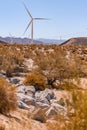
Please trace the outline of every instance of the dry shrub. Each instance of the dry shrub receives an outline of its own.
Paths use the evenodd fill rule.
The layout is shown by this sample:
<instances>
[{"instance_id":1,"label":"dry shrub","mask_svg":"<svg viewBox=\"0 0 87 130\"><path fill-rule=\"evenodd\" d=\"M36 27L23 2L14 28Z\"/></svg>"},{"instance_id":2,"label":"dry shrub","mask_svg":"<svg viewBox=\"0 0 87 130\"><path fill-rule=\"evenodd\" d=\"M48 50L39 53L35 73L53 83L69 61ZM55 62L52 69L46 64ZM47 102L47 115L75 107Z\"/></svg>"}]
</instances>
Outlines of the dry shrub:
<instances>
[{"instance_id":1,"label":"dry shrub","mask_svg":"<svg viewBox=\"0 0 87 130\"><path fill-rule=\"evenodd\" d=\"M12 74L16 68L20 67L22 65L24 58L23 53L22 52L17 50L18 48L18 47L14 45L4 44L5 45L0 45L0 70L4 70L5 71L7 76L12 76Z\"/></svg>"},{"instance_id":2,"label":"dry shrub","mask_svg":"<svg viewBox=\"0 0 87 130\"><path fill-rule=\"evenodd\" d=\"M72 101L71 103L68 99L67 104L67 113L68 113L66 118L64 118L58 117L56 120L56 122L50 121L52 122L47 122L46 125L48 129L49 130L87 130L87 93L84 91L78 90L80 91L76 90L70 93L72 93ZM72 112L70 111L73 110Z\"/></svg>"},{"instance_id":3,"label":"dry shrub","mask_svg":"<svg viewBox=\"0 0 87 130\"><path fill-rule=\"evenodd\" d=\"M0 130L5 130L5 126L2 124L0 124Z\"/></svg>"},{"instance_id":4,"label":"dry shrub","mask_svg":"<svg viewBox=\"0 0 87 130\"><path fill-rule=\"evenodd\" d=\"M8 114L11 110L12 111L16 109L16 98L15 91L15 87L9 85L7 81L5 79L1 78L0 79L0 113L4 114Z\"/></svg>"},{"instance_id":5,"label":"dry shrub","mask_svg":"<svg viewBox=\"0 0 87 130\"><path fill-rule=\"evenodd\" d=\"M73 109L75 110L74 113L70 118L71 122L71 126L72 130L86 130L87 128L87 93L84 91L76 91L72 92L72 102L73 100L72 105Z\"/></svg>"},{"instance_id":6,"label":"dry shrub","mask_svg":"<svg viewBox=\"0 0 87 130\"><path fill-rule=\"evenodd\" d=\"M45 77L41 74L36 72L31 72L33 73L29 73L26 78L24 82L25 85L30 85L35 86L36 90L44 90L46 87L46 81Z\"/></svg>"},{"instance_id":7,"label":"dry shrub","mask_svg":"<svg viewBox=\"0 0 87 130\"><path fill-rule=\"evenodd\" d=\"M56 86L56 89L65 90L70 91L79 89L78 86L77 86L73 83L69 81L65 81L62 83L60 84L62 85Z\"/></svg>"}]
</instances>

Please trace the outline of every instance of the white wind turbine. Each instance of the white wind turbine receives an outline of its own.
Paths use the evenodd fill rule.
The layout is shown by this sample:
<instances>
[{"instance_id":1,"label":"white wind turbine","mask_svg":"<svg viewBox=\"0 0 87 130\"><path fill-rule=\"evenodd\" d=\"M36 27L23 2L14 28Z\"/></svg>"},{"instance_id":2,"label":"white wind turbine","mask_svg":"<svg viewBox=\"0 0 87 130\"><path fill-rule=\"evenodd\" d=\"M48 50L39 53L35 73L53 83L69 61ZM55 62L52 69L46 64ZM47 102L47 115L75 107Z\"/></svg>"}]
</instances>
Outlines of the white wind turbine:
<instances>
[{"instance_id":1,"label":"white wind turbine","mask_svg":"<svg viewBox=\"0 0 87 130\"><path fill-rule=\"evenodd\" d=\"M31 26L31 41L33 44L33 40L34 30L34 21L37 20L50 20L46 18L33 18L26 5L24 3L24 6L28 14L31 19L26 28L24 33L27 31L30 26Z\"/></svg>"},{"instance_id":2,"label":"white wind turbine","mask_svg":"<svg viewBox=\"0 0 87 130\"><path fill-rule=\"evenodd\" d=\"M10 39L10 43L13 43L14 39L14 38L11 33L9 33Z\"/></svg>"}]
</instances>

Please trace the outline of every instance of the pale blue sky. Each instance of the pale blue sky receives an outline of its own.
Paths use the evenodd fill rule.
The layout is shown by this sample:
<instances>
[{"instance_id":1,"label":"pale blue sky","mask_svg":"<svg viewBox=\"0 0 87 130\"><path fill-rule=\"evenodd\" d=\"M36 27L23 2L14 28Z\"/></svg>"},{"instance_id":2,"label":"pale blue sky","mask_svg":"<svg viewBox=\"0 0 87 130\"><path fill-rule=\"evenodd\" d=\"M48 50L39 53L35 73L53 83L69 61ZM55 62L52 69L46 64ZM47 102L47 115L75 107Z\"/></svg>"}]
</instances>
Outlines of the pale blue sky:
<instances>
[{"instance_id":1,"label":"pale blue sky","mask_svg":"<svg viewBox=\"0 0 87 130\"><path fill-rule=\"evenodd\" d=\"M72 37L85 36L86 38L87 34L87 0L0 0L0 36L6 37L4 36L9 36L9 33L16 37L26 37L30 36L30 30L28 30L24 36L22 35L30 19L30 18L27 14L22 2L26 2L25 3L29 9L33 17L44 17L52 19L48 21L36 21L34 24L34 38L42 38L59 39L61 35L62 40L63 39L67 39Z\"/></svg>"}]
</instances>

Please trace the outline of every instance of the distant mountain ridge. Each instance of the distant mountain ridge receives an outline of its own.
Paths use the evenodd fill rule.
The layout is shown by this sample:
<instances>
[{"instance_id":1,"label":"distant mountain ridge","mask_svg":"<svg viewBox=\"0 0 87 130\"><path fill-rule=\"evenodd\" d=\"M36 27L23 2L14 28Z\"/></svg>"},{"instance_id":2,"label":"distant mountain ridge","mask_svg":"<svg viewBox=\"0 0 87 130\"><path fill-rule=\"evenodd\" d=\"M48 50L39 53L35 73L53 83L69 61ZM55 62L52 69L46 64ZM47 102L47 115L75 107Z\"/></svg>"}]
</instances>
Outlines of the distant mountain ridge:
<instances>
[{"instance_id":1,"label":"distant mountain ridge","mask_svg":"<svg viewBox=\"0 0 87 130\"><path fill-rule=\"evenodd\" d=\"M63 46L68 45L76 45L87 46L87 37L79 37L75 38L72 38L62 43L61 45L65 45Z\"/></svg>"},{"instance_id":2,"label":"distant mountain ridge","mask_svg":"<svg viewBox=\"0 0 87 130\"><path fill-rule=\"evenodd\" d=\"M31 39L26 38L22 38L18 37L20 38L14 37L3 37L5 38L1 37L0 38L1 43L2 42L9 43L13 43L26 44L30 44L31 43ZM60 44L64 42L66 40L62 40L50 39L37 39L33 41L35 42L33 43L38 44Z\"/></svg>"},{"instance_id":3,"label":"distant mountain ridge","mask_svg":"<svg viewBox=\"0 0 87 130\"><path fill-rule=\"evenodd\" d=\"M30 44L31 43L31 39L26 38L22 38L18 37L20 38L12 37L3 37L5 38L1 37L0 36L0 41L8 43L13 43L26 44ZM43 43L43 42L36 40L34 40L34 43L39 43L37 44L42 43Z\"/></svg>"},{"instance_id":4,"label":"distant mountain ridge","mask_svg":"<svg viewBox=\"0 0 87 130\"><path fill-rule=\"evenodd\" d=\"M37 40L44 42L42 43L50 44L48 43L52 44L55 43L53 44L57 43L55 44L60 44L64 42L65 42L65 40L61 40L53 39L45 39L41 38Z\"/></svg>"}]
</instances>

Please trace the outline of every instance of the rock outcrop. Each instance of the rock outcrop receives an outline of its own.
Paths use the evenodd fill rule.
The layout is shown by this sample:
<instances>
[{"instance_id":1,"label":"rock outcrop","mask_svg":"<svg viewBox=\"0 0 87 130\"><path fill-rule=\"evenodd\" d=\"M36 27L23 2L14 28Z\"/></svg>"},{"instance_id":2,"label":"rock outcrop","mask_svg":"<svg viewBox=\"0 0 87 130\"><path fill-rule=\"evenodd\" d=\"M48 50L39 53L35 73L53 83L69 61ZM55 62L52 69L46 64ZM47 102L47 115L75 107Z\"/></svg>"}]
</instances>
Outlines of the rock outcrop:
<instances>
[{"instance_id":1,"label":"rock outcrop","mask_svg":"<svg viewBox=\"0 0 87 130\"><path fill-rule=\"evenodd\" d=\"M34 87L35 86L26 86L22 84L17 87L17 88L18 104L19 108L25 109L29 111L30 114L32 114L32 117L37 120L41 120L41 123L43 118L44 120L49 118L50 120L50 118L54 119L56 117L54 116L61 115L66 115L67 110L65 106L64 107L64 103L63 106L60 104L56 98L54 93L53 90L49 89L46 88L45 90L41 91L36 91Z\"/></svg>"}]
</instances>

